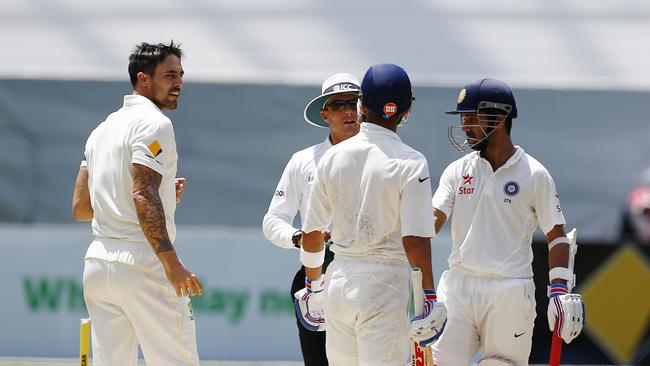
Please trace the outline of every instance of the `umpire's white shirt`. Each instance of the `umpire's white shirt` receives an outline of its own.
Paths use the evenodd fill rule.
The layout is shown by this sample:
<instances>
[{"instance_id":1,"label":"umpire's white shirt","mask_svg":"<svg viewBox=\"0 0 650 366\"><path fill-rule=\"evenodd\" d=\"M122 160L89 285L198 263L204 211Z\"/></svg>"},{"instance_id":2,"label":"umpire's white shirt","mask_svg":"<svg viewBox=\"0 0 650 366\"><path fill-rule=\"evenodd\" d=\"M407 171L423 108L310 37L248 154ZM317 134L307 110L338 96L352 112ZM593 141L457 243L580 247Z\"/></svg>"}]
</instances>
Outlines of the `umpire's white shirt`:
<instances>
[{"instance_id":1,"label":"umpire's white shirt","mask_svg":"<svg viewBox=\"0 0 650 366\"><path fill-rule=\"evenodd\" d=\"M304 221L307 204L312 182L316 171L316 167L321 158L328 149L333 146L328 136L325 141L294 153L285 168L276 189L262 224L264 236L280 248L296 248L291 240L293 235L297 230L292 224L295 217L299 211L301 223Z\"/></svg>"},{"instance_id":2,"label":"umpire's white shirt","mask_svg":"<svg viewBox=\"0 0 650 366\"><path fill-rule=\"evenodd\" d=\"M534 232L538 225L546 235L555 225L565 224L554 182L551 176L544 166L517 145L515 154L494 173L489 162L477 152L470 153L450 164L442 174L439 185L432 200L433 207L439 209L449 217L453 214L451 229L453 245L448 261L451 268L458 268L481 274L487 274L513 278L529 278L533 276L531 264L533 259L531 244Z\"/></svg>"},{"instance_id":3,"label":"umpire's white shirt","mask_svg":"<svg viewBox=\"0 0 650 366\"><path fill-rule=\"evenodd\" d=\"M125 95L122 108L108 116L91 134L86 143L85 154L89 175L88 183L94 215L92 222L92 231L96 238L87 251L86 258L96 258L133 264L145 261L149 262L153 253L139 224L133 200L132 163L146 166L162 175L162 179L159 191L165 213L166 225L170 241L174 241L176 234L174 215L176 207L175 194L175 179L178 159L172 123L151 100L139 95Z\"/></svg>"},{"instance_id":4,"label":"umpire's white shirt","mask_svg":"<svg viewBox=\"0 0 650 366\"><path fill-rule=\"evenodd\" d=\"M334 146L328 150L318 164L303 226L305 233L317 230L324 231L331 221L333 225L332 240L334 244L331 248L337 255L354 256L379 256L397 258L406 262L402 241L402 236L434 237L433 215L429 201L431 191L427 161L422 154L402 142L396 133L378 125L364 122L358 134Z\"/></svg>"}]
</instances>

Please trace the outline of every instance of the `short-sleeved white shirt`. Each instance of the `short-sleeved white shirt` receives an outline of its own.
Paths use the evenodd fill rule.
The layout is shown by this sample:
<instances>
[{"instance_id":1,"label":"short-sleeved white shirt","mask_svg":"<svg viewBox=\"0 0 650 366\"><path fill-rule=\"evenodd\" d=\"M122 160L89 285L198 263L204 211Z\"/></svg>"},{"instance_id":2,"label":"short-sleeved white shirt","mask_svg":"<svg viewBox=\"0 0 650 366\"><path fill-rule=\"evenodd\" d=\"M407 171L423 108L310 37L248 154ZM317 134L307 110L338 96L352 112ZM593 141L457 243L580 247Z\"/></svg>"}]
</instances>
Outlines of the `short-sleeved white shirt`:
<instances>
[{"instance_id":1,"label":"short-sleeved white shirt","mask_svg":"<svg viewBox=\"0 0 650 366\"><path fill-rule=\"evenodd\" d=\"M441 177L439 186L432 200L433 207L445 213L448 218L452 215L451 230L453 245L448 261L451 268L458 268L481 274L487 274L511 278L529 278L533 276L531 264L533 259L531 244L534 232L538 225L546 235L555 225L563 225L565 222L553 179L544 166L517 145L515 154L494 173L489 162L477 152L472 152L453 162L446 168Z\"/></svg>"},{"instance_id":2,"label":"short-sleeved white shirt","mask_svg":"<svg viewBox=\"0 0 650 366\"><path fill-rule=\"evenodd\" d=\"M293 235L297 230L293 225L293 221L297 213L300 213L301 222L304 222L307 203L317 164L326 151L333 146L328 137L322 142L297 152L291 157L284 170L262 223L264 236L276 245L283 248L296 248L291 240Z\"/></svg>"},{"instance_id":3,"label":"short-sleeved white shirt","mask_svg":"<svg viewBox=\"0 0 650 366\"><path fill-rule=\"evenodd\" d=\"M94 213L91 230L96 238L120 239L131 242L141 242L149 246L140 226L133 201L133 185L132 164L136 163L148 167L162 175L162 179L159 191L165 214L166 226L170 240L174 241L176 234L174 216L176 207L175 194L175 180L178 158L173 127L170 119L165 116L151 100L139 95L125 95L122 108L108 116L91 134L86 143L85 154L89 176L88 182L91 201ZM93 243L86 256L105 260L107 255L101 248L93 247Z\"/></svg>"},{"instance_id":4,"label":"short-sleeved white shirt","mask_svg":"<svg viewBox=\"0 0 650 366\"><path fill-rule=\"evenodd\" d=\"M303 231L325 230L328 224L332 222L332 251L338 255L357 256L385 256L406 261L402 240L403 236L431 237L435 235L432 210L429 201L431 191L427 161L422 154L402 142L396 133L378 125L364 122L358 134L330 148L318 164L303 226Z\"/></svg>"}]
</instances>

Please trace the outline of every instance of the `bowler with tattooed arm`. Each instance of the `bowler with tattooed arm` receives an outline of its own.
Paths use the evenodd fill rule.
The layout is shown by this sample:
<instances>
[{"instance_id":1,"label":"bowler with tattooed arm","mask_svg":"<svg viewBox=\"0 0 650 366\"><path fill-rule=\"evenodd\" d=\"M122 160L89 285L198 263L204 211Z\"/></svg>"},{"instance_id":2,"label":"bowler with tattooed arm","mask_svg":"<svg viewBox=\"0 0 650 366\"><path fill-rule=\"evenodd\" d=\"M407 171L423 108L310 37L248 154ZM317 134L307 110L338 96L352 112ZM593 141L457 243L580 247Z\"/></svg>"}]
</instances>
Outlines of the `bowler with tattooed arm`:
<instances>
[{"instance_id":1,"label":"bowler with tattooed arm","mask_svg":"<svg viewBox=\"0 0 650 366\"><path fill-rule=\"evenodd\" d=\"M73 216L78 221L92 221L93 241L86 252L83 279L84 298L93 326L93 365L137 366L139 344L147 364L160 366L185 365L199 365L194 317L189 296L201 295L202 288L198 278L182 264L173 246L176 233L174 218L176 206L186 182L184 178L176 178L178 157L172 121L161 112L176 109L183 83L182 51L173 41L168 44L138 44L129 58L129 73L134 94L124 96L123 107L108 116L91 134L86 143L84 157L77 177L72 203Z\"/></svg>"}]
</instances>

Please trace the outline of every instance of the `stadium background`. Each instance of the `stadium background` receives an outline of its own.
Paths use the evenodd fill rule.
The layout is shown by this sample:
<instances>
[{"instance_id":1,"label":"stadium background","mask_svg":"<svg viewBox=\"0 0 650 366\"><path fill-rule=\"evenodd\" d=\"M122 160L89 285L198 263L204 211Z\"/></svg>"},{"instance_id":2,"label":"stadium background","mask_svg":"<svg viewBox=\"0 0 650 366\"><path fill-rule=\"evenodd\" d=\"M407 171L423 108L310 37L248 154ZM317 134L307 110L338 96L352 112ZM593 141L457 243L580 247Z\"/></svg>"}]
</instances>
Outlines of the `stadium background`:
<instances>
[{"instance_id":1,"label":"stadium background","mask_svg":"<svg viewBox=\"0 0 650 366\"><path fill-rule=\"evenodd\" d=\"M441 113L454 105L460 86L487 75L510 83L516 94L520 115L513 127L513 140L545 164L555 178L568 224L579 228L578 282L587 298L588 327L576 343L564 349L564 358L574 363L650 364L650 271L647 248L618 241L620 220L626 195L650 165L646 108L650 95L649 47L650 5L643 1L476 1L369 1L191 1L87 2L64 0L5 0L0 5L0 30L5 51L0 59L0 274L8 286L0 306L0 356L71 357L77 352L78 319L85 314L80 289L83 250L90 240L89 225L71 223L70 197L86 137L98 122L121 105L122 95L131 92L126 71L127 55L138 41L181 41L186 52L186 82L178 110L168 114L174 121L179 153L179 174L191 179L177 215L180 254L208 285L210 297L195 301L201 358L244 360L298 360L299 356L293 321L284 295L296 263L295 253L277 250L261 236L259 225L284 165L294 151L323 140L323 132L301 121L305 102L318 93L321 80L335 72L348 71L360 77L369 65L380 62L397 62L411 74L417 99L410 123L399 131L403 139L427 156L434 186L444 166L459 156L448 143L446 126L454 121ZM544 245L537 245L538 322L531 361L542 363L548 352L543 286ZM449 243L447 231L435 240L436 274L444 269ZM263 270L246 274L251 260Z\"/></svg>"}]
</instances>

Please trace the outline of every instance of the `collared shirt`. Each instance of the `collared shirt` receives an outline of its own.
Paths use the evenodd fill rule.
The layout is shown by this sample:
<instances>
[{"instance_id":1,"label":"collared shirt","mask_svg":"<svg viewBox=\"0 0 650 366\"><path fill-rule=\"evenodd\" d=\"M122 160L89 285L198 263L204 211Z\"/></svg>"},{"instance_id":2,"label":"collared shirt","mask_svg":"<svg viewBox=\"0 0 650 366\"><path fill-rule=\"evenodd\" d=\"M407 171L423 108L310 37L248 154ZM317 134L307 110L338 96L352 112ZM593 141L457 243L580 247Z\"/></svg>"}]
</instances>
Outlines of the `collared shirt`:
<instances>
[{"instance_id":1,"label":"collared shirt","mask_svg":"<svg viewBox=\"0 0 650 366\"><path fill-rule=\"evenodd\" d=\"M453 246L448 262L450 266L481 274L486 274L514 278L530 278L533 274L531 265L533 258L531 244L534 232L538 225L546 235L555 225L563 225L565 222L553 179L544 166L517 145L515 154L502 166L493 172L490 163L477 152L472 152L453 162L446 168L441 177L439 186L432 200L433 207L439 209L449 217L453 214L451 228Z\"/></svg>"},{"instance_id":2,"label":"collared shirt","mask_svg":"<svg viewBox=\"0 0 650 366\"><path fill-rule=\"evenodd\" d=\"M378 125L364 122L358 134L332 147L323 157L318 165L303 227L303 231L325 230L329 223L333 222L332 239L332 251L338 255L359 256L379 256L395 258L407 262L402 242L402 236L434 237L433 215L429 200L431 191L427 161L422 154L402 142L396 133Z\"/></svg>"},{"instance_id":3,"label":"collared shirt","mask_svg":"<svg viewBox=\"0 0 650 366\"><path fill-rule=\"evenodd\" d=\"M174 241L176 234L174 218L176 205L175 194L175 179L178 159L172 123L149 98L138 95L125 95L122 108L108 116L91 134L86 143L85 152L89 176L88 182L91 201L94 213L92 229L95 238L118 239L130 242L143 243L149 246L140 226L133 201L133 185L132 164L136 163L148 167L162 175L162 179L159 191L165 214L166 226L170 240ZM86 257L114 260L106 251L93 243Z\"/></svg>"},{"instance_id":4,"label":"collared shirt","mask_svg":"<svg viewBox=\"0 0 650 366\"><path fill-rule=\"evenodd\" d=\"M304 223L304 216L312 182L318 162L328 149L333 146L328 136L323 142L294 153L285 168L263 220L262 226L265 237L276 245L282 248L296 248L291 240L293 235L298 229L293 226L294 217L300 212L300 220Z\"/></svg>"}]
</instances>

